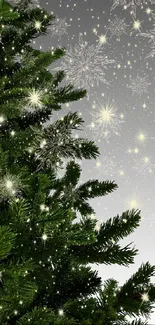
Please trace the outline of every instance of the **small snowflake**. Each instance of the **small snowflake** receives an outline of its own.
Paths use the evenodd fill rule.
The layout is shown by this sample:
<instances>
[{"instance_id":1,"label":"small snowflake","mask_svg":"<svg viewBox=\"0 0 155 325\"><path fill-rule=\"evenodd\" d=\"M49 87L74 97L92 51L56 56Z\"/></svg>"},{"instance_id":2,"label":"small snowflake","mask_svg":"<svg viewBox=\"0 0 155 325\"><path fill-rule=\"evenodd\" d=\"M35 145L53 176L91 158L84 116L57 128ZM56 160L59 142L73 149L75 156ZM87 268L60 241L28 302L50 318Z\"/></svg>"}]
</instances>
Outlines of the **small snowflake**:
<instances>
[{"instance_id":1,"label":"small snowflake","mask_svg":"<svg viewBox=\"0 0 155 325\"><path fill-rule=\"evenodd\" d=\"M107 26L107 30L109 30L111 34L111 36L117 36L119 40L120 38L120 36L124 34L126 34L126 30L128 25L125 22L125 18L121 19L117 17L112 21L110 21L110 23L108 27Z\"/></svg>"},{"instance_id":2,"label":"small snowflake","mask_svg":"<svg viewBox=\"0 0 155 325\"><path fill-rule=\"evenodd\" d=\"M103 175L105 176L112 177L116 175L117 173L118 166L116 162L114 156L113 158L109 158L107 155L105 158L97 160L95 168L99 174L99 175L103 176Z\"/></svg>"},{"instance_id":3,"label":"small snowflake","mask_svg":"<svg viewBox=\"0 0 155 325\"><path fill-rule=\"evenodd\" d=\"M67 18L57 18L55 21L49 28L51 32L51 36L58 37L59 41L63 35L67 34L67 30L70 25L67 24L66 19Z\"/></svg>"},{"instance_id":4,"label":"small snowflake","mask_svg":"<svg viewBox=\"0 0 155 325\"><path fill-rule=\"evenodd\" d=\"M153 24L153 28L154 27L151 31L150 29L150 32L145 33L141 33L140 35L149 39L150 46L150 50L152 50L147 54L146 58L154 57L155 55L155 24Z\"/></svg>"},{"instance_id":5,"label":"small snowflake","mask_svg":"<svg viewBox=\"0 0 155 325\"><path fill-rule=\"evenodd\" d=\"M10 4L17 6L20 6L21 8L27 6L28 6L29 9L32 9L37 7L38 5L39 7L39 0L9 0Z\"/></svg>"},{"instance_id":6,"label":"small snowflake","mask_svg":"<svg viewBox=\"0 0 155 325\"><path fill-rule=\"evenodd\" d=\"M113 0L113 4L111 8L111 10L113 10L118 6L123 6L123 9L130 9L130 13L135 17L136 17L137 11L137 7L141 7L142 9L143 5L147 5L148 1L152 4L154 4L155 2L155 0Z\"/></svg>"},{"instance_id":7,"label":"small snowflake","mask_svg":"<svg viewBox=\"0 0 155 325\"><path fill-rule=\"evenodd\" d=\"M155 164L152 164L151 159L148 157L143 157L139 158L139 157L136 159L134 159L135 165L133 167L134 171L135 169L138 175L147 176L150 174L152 175L153 171L155 167Z\"/></svg>"},{"instance_id":8,"label":"small snowflake","mask_svg":"<svg viewBox=\"0 0 155 325\"><path fill-rule=\"evenodd\" d=\"M127 87L132 89L132 93L133 95L136 94L139 96L141 96L143 94L148 92L148 88L151 83L149 83L148 78L148 76L141 77L138 75L137 74L136 78L131 78L131 84Z\"/></svg>"}]
</instances>

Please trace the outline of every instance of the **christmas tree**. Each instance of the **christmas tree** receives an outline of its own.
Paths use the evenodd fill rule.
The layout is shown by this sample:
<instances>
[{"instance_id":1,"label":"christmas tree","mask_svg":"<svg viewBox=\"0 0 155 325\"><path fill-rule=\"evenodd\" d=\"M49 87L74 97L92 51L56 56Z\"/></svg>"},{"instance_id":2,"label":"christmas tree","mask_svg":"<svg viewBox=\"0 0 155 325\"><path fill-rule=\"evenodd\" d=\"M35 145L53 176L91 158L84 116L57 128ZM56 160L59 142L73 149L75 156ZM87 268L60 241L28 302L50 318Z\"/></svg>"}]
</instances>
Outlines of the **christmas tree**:
<instances>
[{"instance_id":1,"label":"christmas tree","mask_svg":"<svg viewBox=\"0 0 155 325\"><path fill-rule=\"evenodd\" d=\"M149 279L155 272L155 267L147 263L141 266L135 275L120 288L114 279L109 279L102 289L102 281L97 272L92 270L88 263L130 265L134 260L137 250L129 245L121 249L118 241L133 232L140 222L140 210L127 211L118 216L108 220L97 227L97 220L91 217L95 212L88 202L88 199L106 195L118 188L114 182L106 181L90 180L77 187L81 171L76 159L96 159L99 154L98 148L94 142L72 136L72 131L79 130L84 121L77 113L69 113L61 119L45 127L44 123L50 120L53 111L61 110L61 104L79 100L86 96L86 91L82 89L75 89L71 84L61 87L60 85L65 76L64 71L58 71L54 75L48 70L48 66L65 55L65 49L58 48L52 51L43 52L35 49L31 46L31 40L45 34L54 17L38 6L38 2L33 0L16 0L8 2L0 0L0 84L1 88L0 103L0 256L0 325L73 325L130 324L124 316L149 316L155 300L155 288ZM57 178L58 170L63 167L63 159L70 159L68 163L63 177ZM140 319L131 325L145 324ZM76 220L78 211L81 216L80 221Z\"/></svg>"}]
</instances>

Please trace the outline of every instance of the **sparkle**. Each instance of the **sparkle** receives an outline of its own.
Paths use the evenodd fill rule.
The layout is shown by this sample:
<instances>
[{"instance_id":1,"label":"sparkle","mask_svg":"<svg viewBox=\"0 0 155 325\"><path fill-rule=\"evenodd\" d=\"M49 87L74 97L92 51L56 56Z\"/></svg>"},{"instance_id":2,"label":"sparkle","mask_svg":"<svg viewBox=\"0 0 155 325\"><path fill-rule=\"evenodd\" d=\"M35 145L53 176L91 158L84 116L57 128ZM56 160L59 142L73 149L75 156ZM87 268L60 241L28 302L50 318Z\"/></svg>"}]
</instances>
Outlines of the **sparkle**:
<instances>
[{"instance_id":1,"label":"sparkle","mask_svg":"<svg viewBox=\"0 0 155 325\"><path fill-rule=\"evenodd\" d=\"M48 237L46 234L43 234L42 237L43 241L46 241Z\"/></svg>"},{"instance_id":2,"label":"sparkle","mask_svg":"<svg viewBox=\"0 0 155 325\"><path fill-rule=\"evenodd\" d=\"M5 120L4 116L0 116L0 123L3 123Z\"/></svg>"},{"instance_id":3,"label":"sparkle","mask_svg":"<svg viewBox=\"0 0 155 325\"><path fill-rule=\"evenodd\" d=\"M44 138L40 144L40 147L42 150L47 143L45 139Z\"/></svg>"},{"instance_id":4,"label":"sparkle","mask_svg":"<svg viewBox=\"0 0 155 325\"><path fill-rule=\"evenodd\" d=\"M137 147L135 148L134 149L134 153L139 153L139 149Z\"/></svg>"},{"instance_id":5,"label":"sparkle","mask_svg":"<svg viewBox=\"0 0 155 325\"><path fill-rule=\"evenodd\" d=\"M133 29L138 30L140 30L141 24L142 23L138 20L136 21L134 21L133 28Z\"/></svg>"},{"instance_id":6,"label":"sparkle","mask_svg":"<svg viewBox=\"0 0 155 325\"><path fill-rule=\"evenodd\" d=\"M149 8L147 8L146 11L146 12L148 15L153 11Z\"/></svg>"},{"instance_id":7,"label":"sparkle","mask_svg":"<svg viewBox=\"0 0 155 325\"><path fill-rule=\"evenodd\" d=\"M42 107L41 98L42 92L38 91L40 90L35 90L34 87L30 92L29 90L28 96L29 94L28 98L29 104L30 105L34 107L38 107L40 108Z\"/></svg>"},{"instance_id":8,"label":"sparkle","mask_svg":"<svg viewBox=\"0 0 155 325\"><path fill-rule=\"evenodd\" d=\"M15 135L15 131L12 130L11 133L12 137L13 136Z\"/></svg>"},{"instance_id":9,"label":"sparkle","mask_svg":"<svg viewBox=\"0 0 155 325\"><path fill-rule=\"evenodd\" d=\"M64 315L64 313L63 309L59 309L58 313L60 316Z\"/></svg>"},{"instance_id":10,"label":"sparkle","mask_svg":"<svg viewBox=\"0 0 155 325\"><path fill-rule=\"evenodd\" d=\"M130 206L131 210L133 208L138 208L138 202L134 199L133 199L129 202Z\"/></svg>"},{"instance_id":11,"label":"sparkle","mask_svg":"<svg viewBox=\"0 0 155 325\"><path fill-rule=\"evenodd\" d=\"M143 293L141 296L142 301L145 302L149 301L149 297L148 293Z\"/></svg>"},{"instance_id":12,"label":"sparkle","mask_svg":"<svg viewBox=\"0 0 155 325\"><path fill-rule=\"evenodd\" d=\"M106 35L100 35L99 38L99 43L101 44L105 44L107 41Z\"/></svg>"},{"instance_id":13,"label":"sparkle","mask_svg":"<svg viewBox=\"0 0 155 325\"><path fill-rule=\"evenodd\" d=\"M98 133L100 136L103 135L103 137L107 139L112 135L117 135L121 134L119 132L121 128L121 125L124 121L123 117L125 116L123 114L119 115L118 112L117 108L114 108L112 105L108 104L102 104L98 99L98 102L99 104L94 103L93 108L93 109L90 113L92 116L94 120L93 122L95 125L94 131Z\"/></svg>"},{"instance_id":14,"label":"sparkle","mask_svg":"<svg viewBox=\"0 0 155 325\"><path fill-rule=\"evenodd\" d=\"M146 139L146 137L144 133L140 133L137 137L137 138L140 142L144 142Z\"/></svg>"},{"instance_id":15,"label":"sparkle","mask_svg":"<svg viewBox=\"0 0 155 325\"><path fill-rule=\"evenodd\" d=\"M8 181L7 179L6 184L7 189L12 189L13 185L13 182L9 180Z\"/></svg>"},{"instance_id":16,"label":"sparkle","mask_svg":"<svg viewBox=\"0 0 155 325\"><path fill-rule=\"evenodd\" d=\"M35 27L35 29L39 30L40 32L42 25L43 24L39 21L35 21L35 25L34 23Z\"/></svg>"},{"instance_id":17,"label":"sparkle","mask_svg":"<svg viewBox=\"0 0 155 325\"><path fill-rule=\"evenodd\" d=\"M41 211L45 211L45 206L46 205L42 204L41 203L40 208Z\"/></svg>"}]
</instances>

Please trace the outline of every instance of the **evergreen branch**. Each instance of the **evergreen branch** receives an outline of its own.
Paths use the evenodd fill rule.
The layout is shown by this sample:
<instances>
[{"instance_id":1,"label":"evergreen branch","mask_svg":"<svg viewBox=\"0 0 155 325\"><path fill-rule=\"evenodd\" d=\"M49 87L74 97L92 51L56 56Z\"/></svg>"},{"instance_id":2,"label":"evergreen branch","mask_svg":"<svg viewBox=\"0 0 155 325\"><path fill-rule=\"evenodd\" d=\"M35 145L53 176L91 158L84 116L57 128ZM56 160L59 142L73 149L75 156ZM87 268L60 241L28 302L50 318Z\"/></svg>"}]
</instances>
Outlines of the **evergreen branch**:
<instances>
[{"instance_id":1,"label":"evergreen branch","mask_svg":"<svg viewBox=\"0 0 155 325\"><path fill-rule=\"evenodd\" d=\"M46 68L49 64L52 64L55 60L59 59L65 54L65 50L60 48L56 48L51 54L51 51L48 51L44 53L39 53L38 55L32 63L30 62L27 67L22 68L13 75L11 79L13 84L13 85L17 85L20 81L26 78L31 79L29 78L32 76L33 78L35 73L35 76ZM38 66L40 66L39 72L38 71ZM28 83L28 80L26 79L25 82L27 81Z\"/></svg>"},{"instance_id":2,"label":"evergreen branch","mask_svg":"<svg viewBox=\"0 0 155 325\"><path fill-rule=\"evenodd\" d=\"M34 9L28 10L20 11L20 17L19 15L18 19L14 20L12 24L13 24L13 26L17 28L17 27L22 29L23 27L23 23L27 23L31 22L34 18L34 16L36 20L42 19L40 20L42 21L45 14L47 16L50 23L55 19L55 15L51 14L50 14L42 8L42 15L40 15L40 9L36 8L32 8ZM17 12L18 7L14 7L13 10L13 12Z\"/></svg>"},{"instance_id":3,"label":"evergreen branch","mask_svg":"<svg viewBox=\"0 0 155 325\"><path fill-rule=\"evenodd\" d=\"M116 184L112 181L106 181L100 182L97 180L90 180L80 186L78 188L76 191L81 200L102 196L108 195L107 194L112 192L116 189L118 188L117 184Z\"/></svg>"},{"instance_id":4,"label":"evergreen branch","mask_svg":"<svg viewBox=\"0 0 155 325\"><path fill-rule=\"evenodd\" d=\"M101 243L106 243L112 239L113 241L117 241L121 238L122 239L130 234L135 228L139 226L139 222L141 218L140 215L140 211L138 210L134 210L134 209L130 211L123 212L121 216L118 215L112 219L112 218L109 219L101 225L98 235L97 234L98 243L103 244Z\"/></svg>"},{"instance_id":5,"label":"evergreen branch","mask_svg":"<svg viewBox=\"0 0 155 325\"><path fill-rule=\"evenodd\" d=\"M28 323L32 324L36 324L36 325L40 324L40 319L42 325L50 325L51 321L54 317L54 315L51 309L47 308L39 307L40 308L35 307L32 311L28 312L24 315L21 317L19 321L17 321L17 325L27 325Z\"/></svg>"},{"instance_id":6,"label":"evergreen branch","mask_svg":"<svg viewBox=\"0 0 155 325\"><path fill-rule=\"evenodd\" d=\"M66 171L66 172L63 178L63 182L65 183L65 186L67 186L71 184L75 187L77 184L79 180L81 172L81 170L80 166L73 161L71 161L67 164Z\"/></svg>"},{"instance_id":7,"label":"evergreen branch","mask_svg":"<svg viewBox=\"0 0 155 325\"><path fill-rule=\"evenodd\" d=\"M124 265L133 264L133 259L136 255L138 251L139 250L133 249L134 248L130 249L128 247L132 244L130 244L125 247L121 249L119 245L114 245L110 247L109 246L106 250L98 251L99 246L98 246L96 242L95 244L88 246L81 245L80 247L75 245L72 245L70 249L72 254L74 258L79 260L82 263L96 263L111 264L115 264Z\"/></svg>"},{"instance_id":8,"label":"evergreen branch","mask_svg":"<svg viewBox=\"0 0 155 325\"><path fill-rule=\"evenodd\" d=\"M10 227L6 226L1 226L0 229L0 259L2 259L6 258L9 254L15 242L16 235L12 232Z\"/></svg>"},{"instance_id":9,"label":"evergreen branch","mask_svg":"<svg viewBox=\"0 0 155 325\"><path fill-rule=\"evenodd\" d=\"M145 283L145 285L148 285L150 281L150 277L155 275L155 266L151 266L149 262L146 263L141 265L138 271L134 274L131 277L122 287L120 293L120 297L123 297L125 294L127 292L132 294L134 289L133 284L137 287L138 286Z\"/></svg>"},{"instance_id":10,"label":"evergreen branch","mask_svg":"<svg viewBox=\"0 0 155 325\"><path fill-rule=\"evenodd\" d=\"M54 76L53 83L53 85L55 88L58 87L58 86L64 78L65 76L65 72L63 71L57 71Z\"/></svg>"},{"instance_id":11,"label":"evergreen branch","mask_svg":"<svg viewBox=\"0 0 155 325\"><path fill-rule=\"evenodd\" d=\"M54 98L56 102L64 103L72 101L76 101L86 96L86 90L78 89L74 89L73 90L74 86L69 84L69 85L66 86L62 88L57 89L54 93Z\"/></svg>"},{"instance_id":12,"label":"evergreen branch","mask_svg":"<svg viewBox=\"0 0 155 325\"><path fill-rule=\"evenodd\" d=\"M63 123L59 129L57 122L57 131L51 124L44 132L40 130L31 127L36 135L35 140L32 145L35 151L37 156L41 161L41 165L46 164L47 166L51 166L56 165L57 162L61 162L60 156L65 158L69 158L67 157L82 159L83 157L86 159L96 158L99 154L99 148L95 145L93 141L89 141L82 138L75 139L70 137L72 126L68 127ZM40 148L40 144L44 138L46 141L46 145L42 148Z\"/></svg>"}]
</instances>

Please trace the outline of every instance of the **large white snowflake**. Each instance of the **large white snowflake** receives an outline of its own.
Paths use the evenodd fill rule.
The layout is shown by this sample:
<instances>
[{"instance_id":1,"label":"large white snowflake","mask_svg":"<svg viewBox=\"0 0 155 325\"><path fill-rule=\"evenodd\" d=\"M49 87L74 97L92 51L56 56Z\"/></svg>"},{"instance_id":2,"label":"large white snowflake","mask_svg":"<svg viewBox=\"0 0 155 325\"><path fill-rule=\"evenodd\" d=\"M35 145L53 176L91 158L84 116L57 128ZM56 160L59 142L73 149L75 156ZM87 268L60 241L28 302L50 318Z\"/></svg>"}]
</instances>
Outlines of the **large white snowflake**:
<instances>
[{"instance_id":1,"label":"large white snowflake","mask_svg":"<svg viewBox=\"0 0 155 325\"><path fill-rule=\"evenodd\" d=\"M133 95L136 94L139 96L140 96L145 93L148 92L148 88L151 83L149 83L148 78L148 76L146 76L142 77L137 74L136 78L131 78L130 85L127 87L132 89L132 93Z\"/></svg>"},{"instance_id":2,"label":"large white snowflake","mask_svg":"<svg viewBox=\"0 0 155 325\"><path fill-rule=\"evenodd\" d=\"M148 4L148 2L152 3L153 5L155 2L155 0L113 0L113 4L111 8L111 10L113 10L118 6L123 6L124 9L130 9L130 13L135 17L136 17L137 11L137 7L142 7L144 5Z\"/></svg>"},{"instance_id":3,"label":"large white snowflake","mask_svg":"<svg viewBox=\"0 0 155 325\"><path fill-rule=\"evenodd\" d=\"M56 37L58 37L59 41L63 35L67 34L67 30L70 25L67 24L66 19L67 18L59 18L57 17L53 24L49 27L51 34L51 36Z\"/></svg>"},{"instance_id":4,"label":"large white snowflake","mask_svg":"<svg viewBox=\"0 0 155 325\"><path fill-rule=\"evenodd\" d=\"M102 104L98 99L99 104L98 104L94 101L93 110L89 113L92 115L93 121L91 125L89 126L94 132L98 137L102 137L108 141L111 136L114 135L120 135L121 126L124 121L124 116L123 114L119 114L117 108L113 107L113 105L111 104Z\"/></svg>"},{"instance_id":5,"label":"large white snowflake","mask_svg":"<svg viewBox=\"0 0 155 325\"><path fill-rule=\"evenodd\" d=\"M96 84L98 85L100 81L106 84L109 84L105 77L105 71L109 65L114 63L114 60L109 60L107 56L103 51L103 44L98 43L97 45L90 45L86 42L83 41L82 34L79 37L79 44L76 44L73 48L72 46L67 50L62 62L55 70L59 69L63 69L66 73L66 79L70 82L76 87L82 88L86 88L88 90Z\"/></svg>"},{"instance_id":6,"label":"large white snowflake","mask_svg":"<svg viewBox=\"0 0 155 325\"><path fill-rule=\"evenodd\" d=\"M154 28L147 33L141 33L140 35L149 39L150 47L151 51L147 54L146 58L154 57L155 55L155 24L153 24L153 26Z\"/></svg>"},{"instance_id":7,"label":"large white snowflake","mask_svg":"<svg viewBox=\"0 0 155 325\"><path fill-rule=\"evenodd\" d=\"M14 5L18 5L22 7L23 6L27 5L30 9L37 8L35 7L39 6L39 0L9 0L10 4Z\"/></svg>"},{"instance_id":8,"label":"large white snowflake","mask_svg":"<svg viewBox=\"0 0 155 325\"><path fill-rule=\"evenodd\" d=\"M126 30L128 25L126 24L125 19L125 18L122 19L117 17L112 21L110 21L110 23L108 27L107 26L107 30L109 30L111 34L111 36L117 36L118 38L119 40L120 38L120 36L124 34L126 34Z\"/></svg>"}]
</instances>

